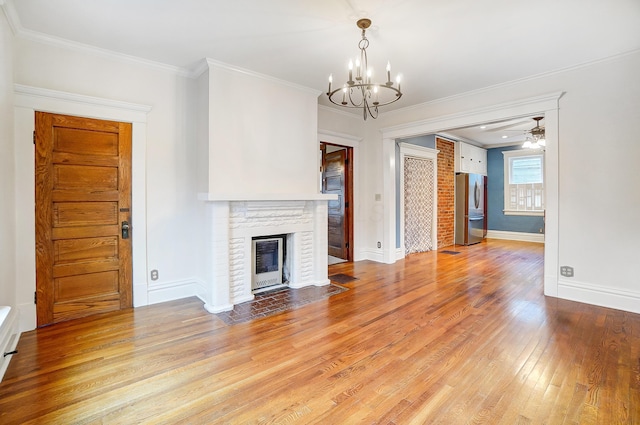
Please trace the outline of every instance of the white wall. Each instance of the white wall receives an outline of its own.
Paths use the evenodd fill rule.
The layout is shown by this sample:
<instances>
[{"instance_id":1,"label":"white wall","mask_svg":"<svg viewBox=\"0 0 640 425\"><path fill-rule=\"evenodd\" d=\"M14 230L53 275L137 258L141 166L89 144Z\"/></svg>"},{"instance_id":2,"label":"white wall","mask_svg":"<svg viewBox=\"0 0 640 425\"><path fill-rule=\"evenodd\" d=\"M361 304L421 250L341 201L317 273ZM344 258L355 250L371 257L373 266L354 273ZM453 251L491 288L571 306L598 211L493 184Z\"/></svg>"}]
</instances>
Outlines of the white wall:
<instances>
[{"instance_id":1,"label":"white wall","mask_svg":"<svg viewBox=\"0 0 640 425\"><path fill-rule=\"evenodd\" d=\"M316 169L317 145L317 100L318 92L244 70L236 70L224 65L209 61L209 196L224 197L229 195L233 197L272 194L318 194Z\"/></svg>"},{"instance_id":2,"label":"white wall","mask_svg":"<svg viewBox=\"0 0 640 425\"><path fill-rule=\"evenodd\" d=\"M16 287L15 226L15 179L13 135L13 35L3 12L0 10L0 152L0 212L0 305L16 306Z\"/></svg>"}]
</instances>

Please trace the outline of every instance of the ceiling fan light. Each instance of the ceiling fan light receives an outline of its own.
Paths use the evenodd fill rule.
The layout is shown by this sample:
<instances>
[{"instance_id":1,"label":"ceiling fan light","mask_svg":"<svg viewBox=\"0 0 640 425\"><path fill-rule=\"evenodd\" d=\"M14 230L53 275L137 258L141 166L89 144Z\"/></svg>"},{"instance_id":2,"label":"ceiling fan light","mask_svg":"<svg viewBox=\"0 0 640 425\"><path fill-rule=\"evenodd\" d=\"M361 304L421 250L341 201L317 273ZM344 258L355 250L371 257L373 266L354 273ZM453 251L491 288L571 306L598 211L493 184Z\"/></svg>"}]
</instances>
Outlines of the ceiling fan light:
<instances>
[{"instance_id":1,"label":"ceiling fan light","mask_svg":"<svg viewBox=\"0 0 640 425\"><path fill-rule=\"evenodd\" d=\"M531 148L532 146L532 145L531 141L527 140L523 143L522 148Z\"/></svg>"},{"instance_id":2,"label":"ceiling fan light","mask_svg":"<svg viewBox=\"0 0 640 425\"><path fill-rule=\"evenodd\" d=\"M537 143L538 143L538 145L542 146L546 146L546 140L544 138L540 138L542 139L539 139Z\"/></svg>"}]
</instances>

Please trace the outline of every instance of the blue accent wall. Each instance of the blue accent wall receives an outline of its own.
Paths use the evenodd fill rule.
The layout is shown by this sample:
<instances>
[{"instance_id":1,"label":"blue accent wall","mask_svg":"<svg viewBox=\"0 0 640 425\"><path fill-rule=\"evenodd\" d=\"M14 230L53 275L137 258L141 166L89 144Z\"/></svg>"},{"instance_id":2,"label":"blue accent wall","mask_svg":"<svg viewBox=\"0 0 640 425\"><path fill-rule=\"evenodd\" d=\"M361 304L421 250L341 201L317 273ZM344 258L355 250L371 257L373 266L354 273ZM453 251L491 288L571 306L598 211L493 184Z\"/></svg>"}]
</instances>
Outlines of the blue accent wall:
<instances>
[{"instance_id":1,"label":"blue accent wall","mask_svg":"<svg viewBox=\"0 0 640 425\"><path fill-rule=\"evenodd\" d=\"M411 138L403 139L398 140L398 142L402 142L406 143L434 149L436 148L436 144L435 140L436 136L434 133L430 135L420 136Z\"/></svg>"},{"instance_id":2,"label":"blue accent wall","mask_svg":"<svg viewBox=\"0 0 640 425\"><path fill-rule=\"evenodd\" d=\"M539 233L539 229L544 227L544 221L542 216L526 216L506 215L503 213L504 205L504 156L501 152L521 149L521 146L510 146L508 147L493 148L487 150L487 165L488 169L487 190L487 226L488 230L506 231L532 233Z\"/></svg>"}]
</instances>

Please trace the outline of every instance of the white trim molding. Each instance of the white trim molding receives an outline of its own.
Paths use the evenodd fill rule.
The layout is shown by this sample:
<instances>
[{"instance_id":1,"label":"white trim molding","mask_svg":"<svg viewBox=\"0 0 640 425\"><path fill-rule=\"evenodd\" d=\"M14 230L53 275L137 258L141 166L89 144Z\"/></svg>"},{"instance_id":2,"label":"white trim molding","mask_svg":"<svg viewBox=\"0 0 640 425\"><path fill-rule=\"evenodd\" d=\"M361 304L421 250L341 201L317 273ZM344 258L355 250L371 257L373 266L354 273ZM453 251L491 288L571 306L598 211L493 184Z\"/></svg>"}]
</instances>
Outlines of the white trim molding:
<instances>
[{"instance_id":1,"label":"white trim molding","mask_svg":"<svg viewBox=\"0 0 640 425\"><path fill-rule=\"evenodd\" d=\"M204 301L206 290L204 281L200 280L195 277L187 280L164 282L160 284L150 284L148 290L148 304L154 304L195 296Z\"/></svg>"},{"instance_id":2,"label":"white trim molding","mask_svg":"<svg viewBox=\"0 0 640 425\"><path fill-rule=\"evenodd\" d=\"M12 0L1 0L0 5L4 11L13 33L17 37L34 42L46 44L75 51L86 54L117 60L121 62L132 63L141 65L163 71L173 73L180 76L189 77L193 76L193 71L188 69L150 60L135 56L78 42L32 30L24 28L14 7Z\"/></svg>"},{"instance_id":3,"label":"white trim molding","mask_svg":"<svg viewBox=\"0 0 640 425\"><path fill-rule=\"evenodd\" d=\"M310 88L268 75L244 68L219 61L209 58L204 58L204 64L200 63L193 71L189 77L196 78L204 72L204 71L214 69L223 69L225 70L243 74L265 81L284 86L310 94L316 97L323 93L319 90Z\"/></svg>"},{"instance_id":4,"label":"white trim molding","mask_svg":"<svg viewBox=\"0 0 640 425\"><path fill-rule=\"evenodd\" d=\"M617 289L608 286L594 285L563 278L558 281L558 297L569 300L610 308L627 311L640 314L640 292Z\"/></svg>"},{"instance_id":5,"label":"white trim molding","mask_svg":"<svg viewBox=\"0 0 640 425\"><path fill-rule=\"evenodd\" d=\"M429 134L435 134L456 128L482 124L493 121L529 116L533 113L542 112L559 108L557 102L564 92L556 92L535 97L514 101L468 111L461 112L409 123L388 127L382 130L384 138L406 138Z\"/></svg>"},{"instance_id":6,"label":"white trim molding","mask_svg":"<svg viewBox=\"0 0 640 425\"><path fill-rule=\"evenodd\" d=\"M540 243L545 243L545 235L541 233L534 233L518 232L510 231L488 230L486 238L491 239L498 239L505 240L522 241Z\"/></svg>"}]
</instances>

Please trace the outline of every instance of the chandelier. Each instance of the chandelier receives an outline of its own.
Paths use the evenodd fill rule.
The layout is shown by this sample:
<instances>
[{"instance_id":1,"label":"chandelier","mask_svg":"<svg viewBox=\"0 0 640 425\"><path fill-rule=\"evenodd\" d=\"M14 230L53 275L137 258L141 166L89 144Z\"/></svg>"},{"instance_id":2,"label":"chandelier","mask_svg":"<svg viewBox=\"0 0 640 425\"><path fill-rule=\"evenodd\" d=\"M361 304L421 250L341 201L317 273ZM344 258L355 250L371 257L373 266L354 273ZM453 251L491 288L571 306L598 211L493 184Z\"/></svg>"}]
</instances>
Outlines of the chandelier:
<instances>
[{"instance_id":1,"label":"chandelier","mask_svg":"<svg viewBox=\"0 0 640 425\"><path fill-rule=\"evenodd\" d=\"M523 148L538 149L546 146L545 133L545 128L540 126L540 121L545 117L535 117L532 119L536 121L536 126L529 131L525 141L522 146Z\"/></svg>"},{"instance_id":2,"label":"chandelier","mask_svg":"<svg viewBox=\"0 0 640 425\"><path fill-rule=\"evenodd\" d=\"M372 82L373 70L368 65L366 48L370 45L365 33L372 23L370 19L363 18L357 21L357 25L362 31L362 38L358 44L360 51L360 58L355 59L355 72L353 60L349 60L348 71L348 81L340 87L332 89L333 77L329 75L329 88L326 94L331 102L336 105L349 108L362 108L364 121L369 116L376 120L378 113L378 108L392 103L400 99L402 95L400 88L400 76L396 77L397 89L391 80L390 73L390 63L388 62L386 68L387 81L382 84Z\"/></svg>"}]
</instances>

